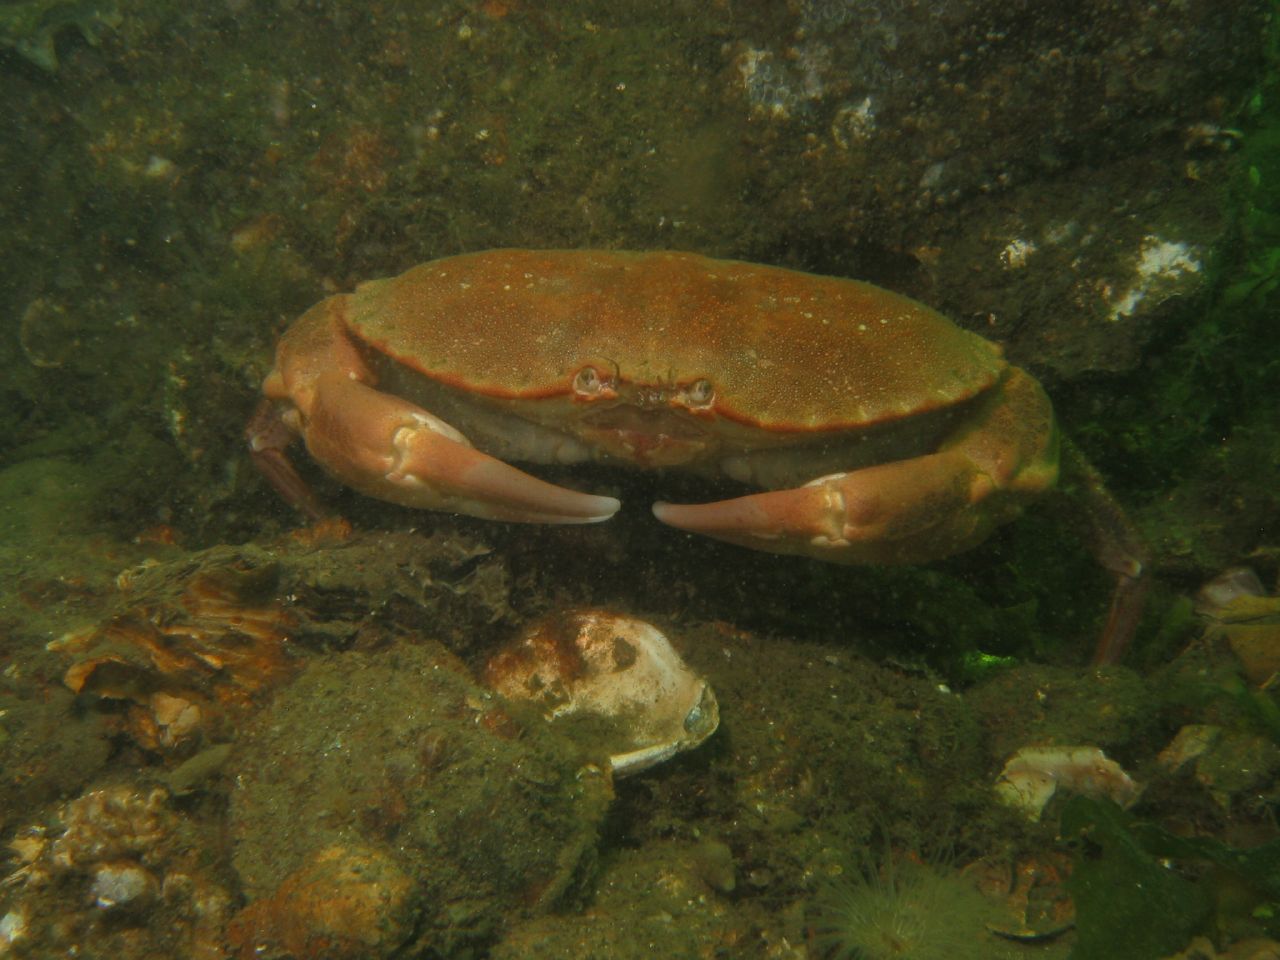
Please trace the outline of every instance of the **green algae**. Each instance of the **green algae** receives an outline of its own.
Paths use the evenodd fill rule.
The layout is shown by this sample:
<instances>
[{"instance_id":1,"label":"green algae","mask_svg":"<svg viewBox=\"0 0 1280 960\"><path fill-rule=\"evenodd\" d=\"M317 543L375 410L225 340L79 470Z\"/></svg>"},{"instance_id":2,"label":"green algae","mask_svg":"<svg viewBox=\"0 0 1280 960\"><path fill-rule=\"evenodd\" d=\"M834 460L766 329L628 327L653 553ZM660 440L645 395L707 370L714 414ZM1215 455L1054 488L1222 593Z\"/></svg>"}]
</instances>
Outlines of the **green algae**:
<instances>
[{"instance_id":1,"label":"green algae","mask_svg":"<svg viewBox=\"0 0 1280 960\"><path fill-rule=\"evenodd\" d=\"M1280 521L1274 490L1280 430L1272 409L1280 381L1280 356L1275 349L1275 304L1280 285L1280 62L1280 26L1273 20L1267 34L1269 68L1246 103L1224 121L1222 151L1235 153L1229 173L1210 184L1230 220L1230 229L1206 266L1205 295L1150 347L1141 371L1123 381L1118 392L1090 385L1086 393L1068 391L1063 405L1074 434L1123 498L1135 502L1150 497L1137 518L1161 562L1183 576L1219 570L1267 541Z\"/></svg>"},{"instance_id":2,"label":"green algae","mask_svg":"<svg viewBox=\"0 0 1280 960\"><path fill-rule=\"evenodd\" d=\"M1076 904L1078 939L1070 960L1107 960L1119 956L1140 960L1155 960L1180 950L1195 933L1219 932L1233 936L1275 936L1280 930L1275 921L1275 907L1280 898L1280 841L1275 840L1247 849L1238 849L1212 837L1184 837L1124 812L1110 802L1076 797L1063 809L1062 834L1076 843L1076 864L1068 885Z\"/></svg>"},{"instance_id":3,"label":"green algae","mask_svg":"<svg viewBox=\"0 0 1280 960\"><path fill-rule=\"evenodd\" d=\"M1211 910L1206 892L1190 880L1162 866L1127 828L1127 818L1116 806L1083 798L1073 798L1063 816L1063 835L1078 837L1081 851L1068 884L1077 909L1078 941L1070 960L1109 960L1118 956L1132 960L1156 960L1180 950L1194 934L1206 928Z\"/></svg>"},{"instance_id":4,"label":"green algae","mask_svg":"<svg viewBox=\"0 0 1280 960\"><path fill-rule=\"evenodd\" d=\"M0 48L11 49L28 61L51 73L56 72L59 66L56 45L57 37L65 31L74 30L90 45L97 46L106 32L119 26L124 19L113 5L92 0L21 0L0 5Z\"/></svg>"}]
</instances>

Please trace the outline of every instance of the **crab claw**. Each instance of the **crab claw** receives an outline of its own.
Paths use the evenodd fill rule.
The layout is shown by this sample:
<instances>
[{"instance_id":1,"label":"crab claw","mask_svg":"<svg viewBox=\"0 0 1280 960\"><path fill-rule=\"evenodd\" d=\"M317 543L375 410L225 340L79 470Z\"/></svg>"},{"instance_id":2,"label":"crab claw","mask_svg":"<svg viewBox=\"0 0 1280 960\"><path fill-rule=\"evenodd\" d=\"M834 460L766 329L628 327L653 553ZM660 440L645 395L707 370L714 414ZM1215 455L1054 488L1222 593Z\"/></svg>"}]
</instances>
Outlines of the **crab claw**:
<instances>
[{"instance_id":1,"label":"crab claw","mask_svg":"<svg viewBox=\"0 0 1280 960\"><path fill-rule=\"evenodd\" d=\"M303 434L311 455L346 484L372 496L411 507L449 511L483 518L532 523L592 523L610 519L621 505L615 498L581 493L543 481L473 448L462 434L448 424L412 404L339 373L327 373L320 376Z\"/></svg>"},{"instance_id":2,"label":"crab claw","mask_svg":"<svg viewBox=\"0 0 1280 960\"><path fill-rule=\"evenodd\" d=\"M820 477L800 487L766 492L705 504L656 503L652 509L660 521L680 529L763 550L809 555L830 561L854 563L920 563L959 551L983 539L997 523L1009 518L1006 514L972 509L975 482L980 489L983 484L951 454L941 453L920 458Z\"/></svg>"},{"instance_id":3,"label":"crab claw","mask_svg":"<svg viewBox=\"0 0 1280 960\"><path fill-rule=\"evenodd\" d=\"M836 563L924 563L976 546L996 526L1015 517L1025 503L1054 485L1058 471L1058 440L1048 400L1039 385L1022 371L1012 368L1001 386L932 454L819 477L802 486L699 505L654 504L654 515L668 525L758 549L807 555Z\"/></svg>"}]
</instances>

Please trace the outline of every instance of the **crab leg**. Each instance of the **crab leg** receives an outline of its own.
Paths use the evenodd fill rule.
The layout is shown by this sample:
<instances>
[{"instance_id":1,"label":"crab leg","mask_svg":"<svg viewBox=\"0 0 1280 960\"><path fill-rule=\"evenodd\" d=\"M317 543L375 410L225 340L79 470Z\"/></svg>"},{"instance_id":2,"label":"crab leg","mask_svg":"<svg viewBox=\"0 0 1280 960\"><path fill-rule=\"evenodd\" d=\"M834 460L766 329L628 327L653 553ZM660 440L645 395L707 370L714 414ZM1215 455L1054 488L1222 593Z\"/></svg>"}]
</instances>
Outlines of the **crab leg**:
<instances>
[{"instance_id":1,"label":"crab leg","mask_svg":"<svg viewBox=\"0 0 1280 960\"><path fill-rule=\"evenodd\" d=\"M1114 576L1115 582L1108 619L1098 642L1093 661L1094 665L1106 665L1118 662L1137 629L1145 608L1145 601L1150 585L1148 550L1141 536L1107 488L1099 472L1073 443L1064 440L1063 449L1064 486L1071 487L1074 496L1061 498L1060 506L1069 512L1076 523L1090 531L1093 553L1097 562Z\"/></svg>"},{"instance_id":2,"label":"crab leg","mask_svg":"<svg viewBox=\"0 0 1280 960\"><path fill-rule=\"evenodd\" d=\"M808 555L829 561L855 563L921 563L967 549L986 537L993 527L1016 516L1024 502L1052 486L1057 476L1057 441L1050 404L1037 383L1014 367L1001 387L933 454L820 477L802 486L697 505L654 504L656 518L671 526L759 549Z\"/></svg>"},{"instance_id":3,"label":"crab leg","mask_svg":"<svg viewBox=\"0 0 1280 960\"><path fill-rule=\"evenodd\" d=\"M296 436L282 418L276 404L264 397L245 429L252 461L256 467L286 501L304 513L313 521L322 520L328 513L294 466L285 452Z\"/></svg>"}]
</instances>

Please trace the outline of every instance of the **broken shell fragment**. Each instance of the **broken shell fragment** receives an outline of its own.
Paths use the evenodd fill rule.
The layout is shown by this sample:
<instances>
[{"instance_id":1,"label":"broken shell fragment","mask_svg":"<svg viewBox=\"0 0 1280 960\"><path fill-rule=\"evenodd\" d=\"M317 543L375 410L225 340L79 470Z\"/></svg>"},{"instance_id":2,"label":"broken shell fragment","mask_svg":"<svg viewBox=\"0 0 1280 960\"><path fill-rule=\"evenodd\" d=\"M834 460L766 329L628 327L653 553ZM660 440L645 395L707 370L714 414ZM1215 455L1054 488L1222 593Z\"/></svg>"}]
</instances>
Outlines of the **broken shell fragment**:
<instances>
[{"instance_id":1,"label":"broken shell fragment","mask_svg":"<svg viewBox=\"0 0 1280 960\"><path fill-rule=\"evenodd\" d=\"M1171 773L1178 772L1197 760L1213 747L1221 737L1222 730L1219 726L1204 724L1192 724L1181 727L1171 742L1157 756L1158 763Z\"/></svg>"},{"instance_id":2,"label":"broken shell fragment","mask_svg":"<svg viewBox=\"0 0 1280 960\"><path fill-rule=\"evenodd\" d=\"M1234 604L1243 597L1263 597L1266 592L1257 573L1248 567L1230 567L1203 585L1195 596L1195 609L1197 613L1215 620L1229 619Z\"/></svg>"},{"instance_id":3,"label":"broken shell fragment","mask_svg":"<svg viewBox=\"0 0 1280 960\"><path fill-rule=\"evenodd\" d=\"M1196 597L1196 611L1207 620L1205 639L1212 643L1224 641L1240 663L1246 679L1255 686L1266 688L1275 683L1280 674L1280 597L1267 596L1258 576L1249 568L1238 567L1229 569L1202 587Z\"/></svg>"},{"instance_id":4,"label":"broken shell fragment","mask_svg":"<svg viewBox=\"0 0 1280 960\"><path fill-rule=\"evenodd\" d=\"M547 720L563 724L571 734L588 737L602 746L616 777L643 771L705 741L719 726L718 704L709 685L683 662L663 633L645 621L598 609L563 611L543 619L492 657L485 668L485 683L508 700L532 702L543 708Z\"/></svg>"},{"instance_id":5,"label":"broken shell fragment","mask_svg":"<svg viewBox=\"0 0 1280 960\"><path fill-rule=\"evenodd\" d=\"M125 710L116 721L145 750L177 749L203 734L216 736L235 726L235 719L252 708L260 693L289 680L297 667L288 643L294 620L282 604L272 598L278 572L273 564L255 568L202 566L191 572L190 559L148 567L164 588L151 591L137 604L95 628L74 631L47 645L47 649L73 657L62 681L75 694L123 703Z\"/></svg>"},{"instance_id":6,"label":"broken shell fragment","mask_svg":"<svg viewBox=\"0 0 1280 960\"><path fill-rule=\"evenodd\" d=\"M1110 759L1097 747L1030 746L1021 748L1008 760L995 785L996 792L1002 801L1021 810L1032 820L1037 820L1046 805L1059 788L1090 797L1111 799L1122 806L1128 806L1138 798L1141 788L1116 762Z\"/></svg>"}]
</instances>

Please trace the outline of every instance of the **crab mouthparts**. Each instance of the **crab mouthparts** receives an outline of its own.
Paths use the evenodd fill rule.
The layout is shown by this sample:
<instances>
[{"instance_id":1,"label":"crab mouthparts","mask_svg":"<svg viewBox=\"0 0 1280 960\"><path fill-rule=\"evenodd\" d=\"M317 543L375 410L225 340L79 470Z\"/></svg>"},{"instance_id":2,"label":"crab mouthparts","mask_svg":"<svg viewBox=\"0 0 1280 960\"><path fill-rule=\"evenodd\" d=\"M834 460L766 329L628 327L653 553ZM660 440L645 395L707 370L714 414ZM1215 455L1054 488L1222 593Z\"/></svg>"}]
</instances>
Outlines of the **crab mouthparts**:
<instances>
[{"instance_id":1,"label":"crab mouthparts","mask_svg":"<svg viewBox=\"0 0 1280 960\"><path fill-rule=\"evenodd\" d=\"M645 409L624 405L593 413L581 421L580 432L581 438L609 455L638 465L657 468L683 465L705 457L712 444L707 431L697 422L677 411Z\"/></svg>"}]
</instances>

